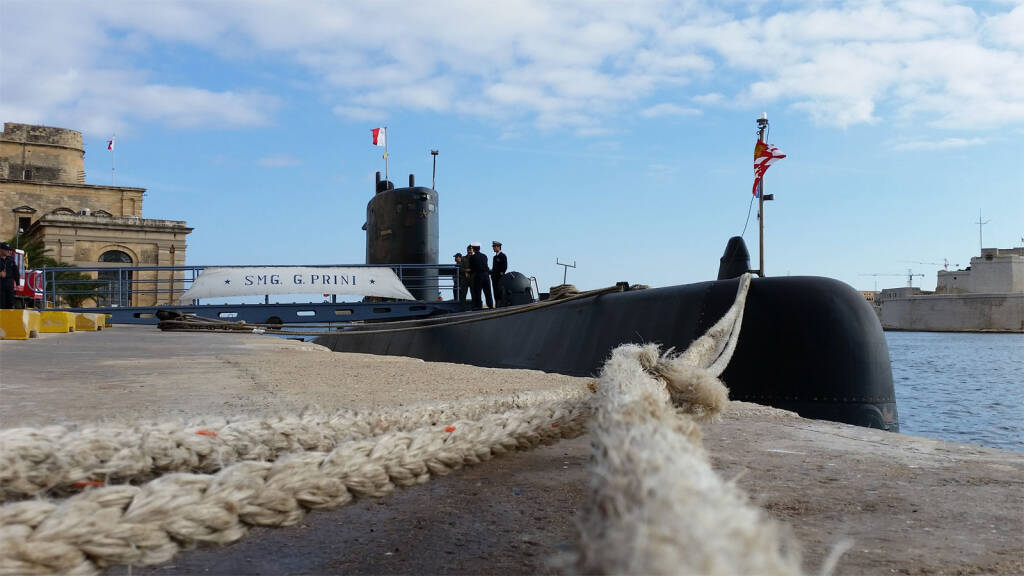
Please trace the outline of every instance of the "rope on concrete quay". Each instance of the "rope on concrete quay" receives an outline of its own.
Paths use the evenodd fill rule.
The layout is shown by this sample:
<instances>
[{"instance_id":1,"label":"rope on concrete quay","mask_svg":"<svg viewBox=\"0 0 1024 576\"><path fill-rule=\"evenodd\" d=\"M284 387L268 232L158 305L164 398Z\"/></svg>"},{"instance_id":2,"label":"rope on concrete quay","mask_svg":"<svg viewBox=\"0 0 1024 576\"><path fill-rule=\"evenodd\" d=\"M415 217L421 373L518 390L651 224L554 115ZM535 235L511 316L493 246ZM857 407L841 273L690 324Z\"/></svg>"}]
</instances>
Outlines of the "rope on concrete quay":
<instances>
[{"instance_id":1,"label":"rope on concrete quay","mask_svg":"<svg viewBox=\"0 0 1024 576\"><path fill-rule=\"evenodd\" d=\"M601 369L594 414L590 424L593 452L587 503L583 506L579 552L575 568L580 574L695 574L718 575L749 574L801 574L800 558L794 546L762 512L748 503L745 495L733 484L720 481L706 458L697 421L714 417L727 405L727 390L718 379L737 343L750 276L744 275L734 304L721 320L681 355L661 354L656 344L619 346Z\"/></svg>"},{"instance_id":2,"label":"rope on concrete quay","mask_svg":"<svg viewBox=\"0 0 1024 576\"><path fill-rule=\"evenodd\" d=\"M0 574L91 574L111 564L151 565L171 559L179 549L202 544L226 544L242 538L250 526L285 526L298 522L307 510L336 508L358 497L382 497L400 486L410 486L508 451L530 448L581 434L591 414L595 453L588 509L584 510L576 569L583 573L799 574L799 557L783 548L777 529L746 501L738 488L715 477L701 448L696 420L714 417L725 405L724 387L712 373L735 346L749 275L741 284L736 304L711 331L712 339L702 352L662 355L656 345L625 345L616 349L602 371L594 397L582 394L467 420L451 421L412 431L390 431L375 437L340 443L329 452L313 451L285 455L274 461L248 461L233 464L212 475L171 473L140 487L127 485L93 488L60 502L30 500L0 506Z\"/></svg>"},{"instance_id":3,"label":"rope on concrete quay","mask_svg":"<svg viewBox=\"0 0 1024 576\"><path fill-rule=\"evenodd\" d=\"M344 410L331 414L308 410L298 415L231 421L166 422L153 424L119 423L0 430L0 501L51 494L63 495L90 487L129 482L137 483L171 472L213 473L230 464L241 461L273 461L285 454L306 451L330 451L343 442L368 438L395 431L406 431L457 420L476 420L487 414L543 406L565 401L582 401L593 393L587 386L575 384L552 390L530 391L503 397L484 397L458 402L442 402L404 408L389 408L374 410Z\"/></svg>"},{"instance_id":4,"label":"rope on concrete quay","mask_svg":"<svg viewBox=\"0 0 1024 576\"><path fill-rule=\"evenodd\" d=\"M506 413L487 415L476 421L463 420L410 432L390 432L374 438L343 443L330 452L308 452L289 455L273 462L240 462L211 475L177 473L165 475L141 487L125 485L94 488L60 502L29 500L0 506L0 574L89 574L111 564L149 565L169 560L179 549L203 543L226 544L240 539L250 526L286 526L298 522L308 509L328 509L347 504L357 497L382 497L400 486L409 486L509 451L528 448L581 434L591 405L577 398Z\"/></svg>"},{"instance_id":5,"label":"rope on concrete quay","mask_svg":"<svg viewBox=\"0 0 1024 576\"><path fill-rule=\"evenodd\" d=\"M616 349L604 367L598 386L597 408L590 424L593 452L587 500L583 506L578 560L574 568L581 574L625 574L784 575L801 574L799 555L792 543L733 483L723 482L713 471L701 444L700 431L694 417L676 410L658 372L646 367L681 361L660 356L656 346L625 345ZM704 418L715 413L711 406L705 406Z\"/></svg>"}]
</instances>

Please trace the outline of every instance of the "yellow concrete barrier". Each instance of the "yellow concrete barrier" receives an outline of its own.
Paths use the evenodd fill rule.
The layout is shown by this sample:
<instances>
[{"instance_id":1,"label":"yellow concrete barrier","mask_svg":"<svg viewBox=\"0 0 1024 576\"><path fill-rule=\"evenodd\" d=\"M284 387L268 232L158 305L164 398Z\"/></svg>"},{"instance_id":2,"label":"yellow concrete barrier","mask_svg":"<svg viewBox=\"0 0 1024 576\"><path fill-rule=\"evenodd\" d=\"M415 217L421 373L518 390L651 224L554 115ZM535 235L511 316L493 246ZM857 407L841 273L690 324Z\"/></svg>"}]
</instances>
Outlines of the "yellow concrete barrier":
<instances>
[{"instance_id":1,"label":"yellow concrete barrier","mask_svg":"<svg viewBox=\"0 0 1024 576\"><path fill-rule=\"evenodd\" d=\"M76 313L76 331L97 331L102 330L104 323L103 314L93 313Z\"/></svg>"},{"instance_id":2,"label":"yellow concrete barrier","mask_svg":"<svg viewBox=\"0 0 1024 576\"><path fill-rule=\"evenodd\" d=\"M76 328L76 317L75 313L63 311L46 310L39 313L41 317L40 328L40 333L63 333L74 332Z\"/></svg>"},{"instance_id":3,"label":"yellow concrete barrier","mask_svg":"<svg viewBox=\"0 0 1024 576\"><path fill-rule=\"evenodd\" d=\"M4 309L0 311L0 339L21 340L37 337L40 329L40 316L39 312L32 310L22 310Z\"/></svg>"}]
</instances>

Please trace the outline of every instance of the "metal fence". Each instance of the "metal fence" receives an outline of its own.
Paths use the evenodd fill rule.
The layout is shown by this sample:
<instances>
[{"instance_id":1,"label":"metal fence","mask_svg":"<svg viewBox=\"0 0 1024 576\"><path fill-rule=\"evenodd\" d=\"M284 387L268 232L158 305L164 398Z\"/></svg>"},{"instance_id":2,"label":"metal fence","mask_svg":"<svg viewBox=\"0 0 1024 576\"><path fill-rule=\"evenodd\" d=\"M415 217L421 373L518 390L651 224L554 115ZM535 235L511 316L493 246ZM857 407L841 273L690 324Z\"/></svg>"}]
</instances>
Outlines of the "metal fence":
<instances>
[{"instance_id":1,"label":"metal fence","mask_svg":"<svg viewBox=\"0 0 1024 576\"><path fill-rule=\"evenodd\" d=\"M96 266L90 267L42 268L45 307L77 307L94 303L98 308L190 304L199 304L199 300L180 302L181 296L187 291L206 268L241 268L254 266ZM408 290L422 300L453 299L459 290L459 275L455 266L414 264L416 265L309 265L303 267L314 268L348 267L359 268L377 268L384 267L393 269ZM270 302L270 295L264 295L264 302ZM309 292L311 296L324 294L321 292ZM332 295L331 300L336 302L336 296Z\"/></svg>"}]
</instances>

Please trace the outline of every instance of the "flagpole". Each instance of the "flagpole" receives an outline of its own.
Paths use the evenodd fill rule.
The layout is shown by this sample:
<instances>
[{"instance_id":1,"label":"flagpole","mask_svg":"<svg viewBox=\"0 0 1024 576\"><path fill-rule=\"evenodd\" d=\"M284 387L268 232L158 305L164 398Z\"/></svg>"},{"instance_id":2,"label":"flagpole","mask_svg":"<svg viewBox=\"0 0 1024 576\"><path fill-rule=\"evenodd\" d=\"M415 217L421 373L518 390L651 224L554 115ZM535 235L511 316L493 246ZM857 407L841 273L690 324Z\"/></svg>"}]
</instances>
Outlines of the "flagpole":
<instances>
[{"instance_id":1,"label":"flagpole","mask_svg":"<svg viewBox=\"0 0 1024 576\"><path fill-rule=\"evenodd\" d=\"M765 277L764 252L764 209L763 176L758 183L758 188L759 210L758 214L759 226L759 266L758 273L760 277ZM767 144L766 136L768 125L767 113L762 113L761 117L757 119L758 131L758 141Z\"/></svg>"},{"instance_id":2,"label":"flagpole","mask_svg":"<svg viewBox=\"0 0 1024 576\"><path fill-rule=\"evenodd\" d=\"M385 167L385 182L390 182L388 170L389 166L389 155L388 148L390 137L388 126L384 126L385 146L385 152L384 157L386 166Z\"/></svg>"},{"instance_id":3,"label":"flagpole","mask_svg":"<svg viewBox=\"0 0 1024 576\"><path fill-rule=\"evenodd\" d=\"M116 163L116 134L114 134L111 139L112 165L112 186L116 185L115 167Z\"/></svg>"}]
</instances>

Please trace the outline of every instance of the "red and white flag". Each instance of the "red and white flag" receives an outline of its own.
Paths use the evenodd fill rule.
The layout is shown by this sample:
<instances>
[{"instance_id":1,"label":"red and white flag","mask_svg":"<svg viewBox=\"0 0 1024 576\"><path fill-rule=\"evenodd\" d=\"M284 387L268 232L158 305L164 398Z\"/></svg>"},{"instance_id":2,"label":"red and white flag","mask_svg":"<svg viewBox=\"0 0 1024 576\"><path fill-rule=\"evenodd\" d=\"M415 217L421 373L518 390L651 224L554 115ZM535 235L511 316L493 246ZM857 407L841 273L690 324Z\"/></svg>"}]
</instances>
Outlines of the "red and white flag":
<instances>
[{"instance_id":1,"label":"red and white flag","mask_svg":"<svg viewBox=\"0 0 1024 576\"><path fill-rule=\"evenodd\" d=\"M777 160L787 157L776 146L768 144L764 142L758 141L755 147L754 156L754 173L755 177L752 192L755 197L758 195L759 185L763 177L769 166Z\"/></svg>"},{"instance_id":2,"label":"red and white flag","mask_svg":"<svg viewBox=\"0 0 1024 576\"><path fill-rule=\"evenodd\" d=\"M378 146L386 146L386 128L381 127L379 128L375 128L371 130L372 134L372 139L373 145Z\"/></svg>"},{"instance_id":3,"label":"red and white flag","mask_svg":"<svg viewBox=\"0 0 1024 576\"><path fill-rule=\"evenodd\" d=\"M111 151L113 151L115 147L115 142L114 138L113 138L108 141L107 149Z\"/></svg>"}]
</instances>

